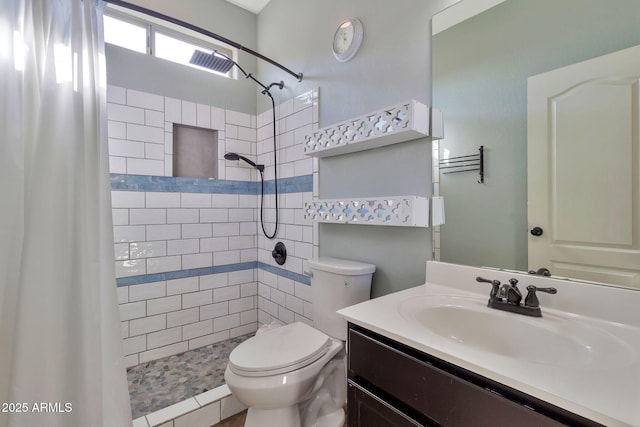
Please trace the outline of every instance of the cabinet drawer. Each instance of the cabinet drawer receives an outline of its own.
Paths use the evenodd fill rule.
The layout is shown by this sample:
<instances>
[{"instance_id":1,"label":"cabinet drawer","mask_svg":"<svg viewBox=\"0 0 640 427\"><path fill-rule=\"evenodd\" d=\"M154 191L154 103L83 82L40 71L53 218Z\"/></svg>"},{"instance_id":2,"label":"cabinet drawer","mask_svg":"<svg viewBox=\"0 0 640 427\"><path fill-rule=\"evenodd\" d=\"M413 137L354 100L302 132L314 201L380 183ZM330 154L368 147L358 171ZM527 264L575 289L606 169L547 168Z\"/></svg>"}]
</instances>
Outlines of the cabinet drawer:
<instances>
[{"instance_id":1,"label":"cabinet drawer","mask_svg":"<svg viewBox=\"0 0 640 427\"><path fill-rule=\"evenodd\" d=\"M521 427L556 427L565 425L475 384L402 352L352 329L349 329L349 351L348 356L349 378L353 381L381 391L385 395L393 396L401 405L405 405L425 416L425 420L432 421L443 426L504 426L517 425Z\"/></svg>"},{"instance_id":2,"label":"cabinet drawer","mask_svg":"<svg viewBox=\"0 0 640 427\"><path fill-rule=\"evenodd\" d=\"M378 397L364 389L349 381L348 392L348 396L349 404L347 409L348 417L348 425L358 427L362 426L389 427L422 427L425 425L412 419Z\"/></svg>"}]
</instances>

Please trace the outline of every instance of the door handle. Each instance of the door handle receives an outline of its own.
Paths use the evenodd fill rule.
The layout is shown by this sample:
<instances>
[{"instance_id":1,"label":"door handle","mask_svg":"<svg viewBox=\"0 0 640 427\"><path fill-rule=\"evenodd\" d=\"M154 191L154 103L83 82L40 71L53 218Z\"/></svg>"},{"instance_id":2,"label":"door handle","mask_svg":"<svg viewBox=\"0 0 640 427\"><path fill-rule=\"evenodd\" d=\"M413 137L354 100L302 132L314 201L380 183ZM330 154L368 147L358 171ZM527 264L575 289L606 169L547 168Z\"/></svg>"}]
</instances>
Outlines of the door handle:
<instances>
[{"instance_id":1,"label":"door handle","mask_svg":"<svg viewBox=\"0 0 640 427\"><path fill-rule=\"evenodd\" d=\"M543 230L541 227L535 226L530 231L531 235L536 236L540 236L543 234Z\"/></svg>"}]
</instances>

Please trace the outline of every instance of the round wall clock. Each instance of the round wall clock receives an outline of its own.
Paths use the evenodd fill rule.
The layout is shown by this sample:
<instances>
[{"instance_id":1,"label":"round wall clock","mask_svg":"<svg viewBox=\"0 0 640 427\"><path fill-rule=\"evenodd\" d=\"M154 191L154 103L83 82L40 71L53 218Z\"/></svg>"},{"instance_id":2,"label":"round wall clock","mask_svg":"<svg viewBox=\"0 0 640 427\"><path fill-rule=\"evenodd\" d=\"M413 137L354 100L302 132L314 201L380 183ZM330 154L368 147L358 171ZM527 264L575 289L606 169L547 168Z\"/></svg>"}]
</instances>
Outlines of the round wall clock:
<instances>
[{"instance_id":1,"label":"round wall clock","mask_svg":"<svg viewBox=\"0 0 640 427\"><path fill-rule=\"evenodd\" d=\"M356 18L352 18L341 23L334 34L332 47L335 58L340 62L345 62L351 59L357 52L363 40L363 27L361 21Z\"/></svg>"}]
</instances>

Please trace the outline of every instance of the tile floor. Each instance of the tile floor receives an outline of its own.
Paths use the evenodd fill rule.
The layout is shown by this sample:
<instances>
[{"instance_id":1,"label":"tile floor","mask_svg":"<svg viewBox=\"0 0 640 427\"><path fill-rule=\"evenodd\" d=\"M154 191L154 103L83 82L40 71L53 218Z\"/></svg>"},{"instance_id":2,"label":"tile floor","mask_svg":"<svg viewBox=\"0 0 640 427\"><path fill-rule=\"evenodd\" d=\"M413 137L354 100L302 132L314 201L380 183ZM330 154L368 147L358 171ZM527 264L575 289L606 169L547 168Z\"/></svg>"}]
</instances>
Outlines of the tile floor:
<instances>
[{"instance_id":1,"label":"tile floor","mask_svg":"<svg viewBox=\"0 0 640 427\"><path fill-rule=\"evenodd\" d=\"M227 419L222 421L221 423L215 425L215 427L243 427L247 412L244 411ZM348 427L347 421L345 421L344 427Z\"/></svg>"},{"instance_id":2,"label":"tile floor","mask_svg":"<svg viewBox=\"0 0 640 427\"><path fill-rule=\"evenodd\" d=\"M236 346L254 334L250 334L211 345L146 363L127 369L132 415L133 419L140 417L184 400L224 384L224 373L229 355Z\"/></svg>"},{"instance_id":3,"label":"tile floor","mask_svg":"<svg viewBox=\"0 0 640 427\"><path fill-rule=\"evenodd\" d=\"M247 412L245 411L228 418L224 420L220 423L215 425L215 427L243 427L246 417Z\"/></svg>"}]
</instances>

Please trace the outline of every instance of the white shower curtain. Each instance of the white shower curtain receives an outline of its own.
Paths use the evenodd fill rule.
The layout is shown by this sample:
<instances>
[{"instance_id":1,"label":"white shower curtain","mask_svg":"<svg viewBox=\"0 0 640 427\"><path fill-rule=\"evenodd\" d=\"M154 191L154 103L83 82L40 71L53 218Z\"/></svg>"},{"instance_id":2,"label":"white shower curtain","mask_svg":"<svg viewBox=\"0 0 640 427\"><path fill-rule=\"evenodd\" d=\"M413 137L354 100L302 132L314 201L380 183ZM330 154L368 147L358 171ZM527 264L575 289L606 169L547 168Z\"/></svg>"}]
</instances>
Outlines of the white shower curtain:
<instances>
[{"instance_id":1,"label":"white shower curtain","mask_svg":"<svg viewBox=\"0 0 640 427\"><path fill-rule=\"evenodd\" d=\"M64 427L131 426L131 416L118 319L113 259L113 244L106 134L106 92L101 10L94 0L0 0L0 406L0 427L43 426Z\"/></svg>"}]
</instances>

